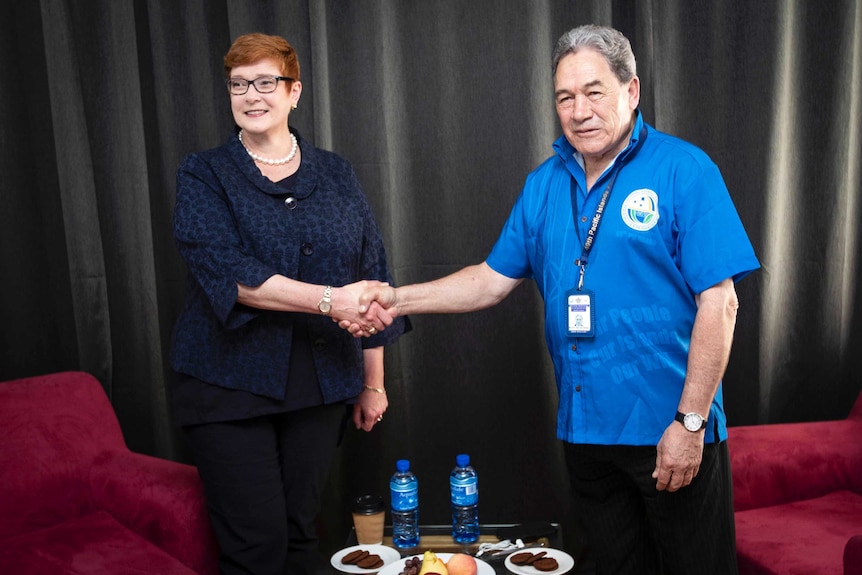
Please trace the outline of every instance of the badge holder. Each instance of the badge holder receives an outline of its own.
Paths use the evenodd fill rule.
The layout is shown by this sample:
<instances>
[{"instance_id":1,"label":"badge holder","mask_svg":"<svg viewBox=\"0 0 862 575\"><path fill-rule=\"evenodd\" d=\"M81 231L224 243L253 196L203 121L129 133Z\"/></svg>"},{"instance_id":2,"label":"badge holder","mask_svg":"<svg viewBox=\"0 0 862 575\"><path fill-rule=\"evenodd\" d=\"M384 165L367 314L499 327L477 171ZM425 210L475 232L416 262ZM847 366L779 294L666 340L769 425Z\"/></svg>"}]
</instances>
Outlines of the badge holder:
<instances>
[{"instance_id":1,"label":"badge holder","mask_svg":"<svg viewBox=\"0 0 862 575\"><path fill-rule=\"evenodd\" d=\"M568 337L583 338L595 336L595 295L593 291L583 289L583 281L586 262L579 260L579 279L577 287L566 291L566 321Z\"/></svg>"},{"instance_id":2,"label":"badge holder","mask_svg":"<svg viewBox=\"0 0 862 575\"><path fill-rule=\"evenodd\" d=\"M568 336L581 338L592 337L595 335L595 298L594 293L590 290L580 290L573 288L566 293L567 329Z\"/></svg>"}]
</instances>

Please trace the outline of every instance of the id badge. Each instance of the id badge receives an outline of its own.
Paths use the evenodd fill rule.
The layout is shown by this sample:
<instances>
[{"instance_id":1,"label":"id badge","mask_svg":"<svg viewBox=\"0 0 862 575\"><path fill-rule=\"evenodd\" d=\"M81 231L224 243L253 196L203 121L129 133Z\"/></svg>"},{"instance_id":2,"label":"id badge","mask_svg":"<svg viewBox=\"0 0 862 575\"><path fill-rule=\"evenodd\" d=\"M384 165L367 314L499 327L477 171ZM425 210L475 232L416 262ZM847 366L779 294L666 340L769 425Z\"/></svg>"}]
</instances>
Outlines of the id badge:
<instances>
[{"instance_id":1,"label":"id badge","mask_svg":"<svg viewBox=\"0 0 862 575\"><path fill-rule=\"evenodd\" d=\"M567 332L569 337L578 337L582 338L593 337L595 334L595 300L594 293L590 290L583 290L571 289L566 294Z\"/></svg>"}]
</instances>

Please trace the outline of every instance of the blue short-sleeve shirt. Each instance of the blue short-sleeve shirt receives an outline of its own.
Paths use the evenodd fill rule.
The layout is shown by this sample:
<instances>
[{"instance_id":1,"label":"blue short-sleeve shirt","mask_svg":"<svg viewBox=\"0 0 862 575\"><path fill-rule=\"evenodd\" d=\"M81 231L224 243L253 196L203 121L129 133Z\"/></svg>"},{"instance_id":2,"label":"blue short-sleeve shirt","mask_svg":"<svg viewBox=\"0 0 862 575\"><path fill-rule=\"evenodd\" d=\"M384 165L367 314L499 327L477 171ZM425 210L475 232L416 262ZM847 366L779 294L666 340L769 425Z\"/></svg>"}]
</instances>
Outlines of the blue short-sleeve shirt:
<instances>
[{"instance_id":1,"label":"blue short-sleeve shirt","mask_svg":"<svg viewBox=\"0 0 862 575\"><path fill-rule=\"evenodd\" d=\"M546 340L553 361L559 394L557 436L567 442L615 445L655 445L675 414L684 384L691 333L697 308L693 296L730 277L737 281L760 266L717 166L697 147L645 125L639 114L631 142L589 192L586 188L586 176L570 143L562 136L554 144L555 154L530 174L487 261L492 269L511 278L534 278L544 299ZM595 337L573 338L567 335L566 293L578 283L578 265L591 221L615 166L619 170L586 265L583 288L595 292ZM726 420L720 386L709 413L705 442L726 439ZM634 154L635 145L646 136Z\"/></svg>"}]
</instances>

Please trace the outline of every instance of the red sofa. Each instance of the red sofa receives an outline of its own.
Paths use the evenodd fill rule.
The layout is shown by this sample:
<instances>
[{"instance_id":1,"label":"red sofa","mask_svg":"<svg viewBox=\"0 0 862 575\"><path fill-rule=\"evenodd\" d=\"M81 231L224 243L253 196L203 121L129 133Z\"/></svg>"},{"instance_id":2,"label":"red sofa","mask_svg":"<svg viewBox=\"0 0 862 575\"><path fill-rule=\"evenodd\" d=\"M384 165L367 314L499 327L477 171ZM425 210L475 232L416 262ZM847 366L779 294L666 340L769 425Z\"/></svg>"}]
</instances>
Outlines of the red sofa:
<instances>
[{"instance_id":1,"label":"red sofa","mask_svg":"<svg viewBox=\"0 0 862 575\"><path fill-rule=\"evenodd\" d=\"M732 470L738 558L741 575L862 575L862 392L845 420L729 427L728 441Z\"/></svg>"},{"instance_id":2,"label":"red sofa","mask_svg":"<svg viewBox=\"0 0 862 575\"><path fill-rule=\"evenodd\" d=\"M0 573L20 575L147 574L172 575L217 574L218 549L210 528L200 480L194 467L136 453L127 448L115 413L99 381L83 372L64 372L0 383Z\"/></svg>"}]
</instances>

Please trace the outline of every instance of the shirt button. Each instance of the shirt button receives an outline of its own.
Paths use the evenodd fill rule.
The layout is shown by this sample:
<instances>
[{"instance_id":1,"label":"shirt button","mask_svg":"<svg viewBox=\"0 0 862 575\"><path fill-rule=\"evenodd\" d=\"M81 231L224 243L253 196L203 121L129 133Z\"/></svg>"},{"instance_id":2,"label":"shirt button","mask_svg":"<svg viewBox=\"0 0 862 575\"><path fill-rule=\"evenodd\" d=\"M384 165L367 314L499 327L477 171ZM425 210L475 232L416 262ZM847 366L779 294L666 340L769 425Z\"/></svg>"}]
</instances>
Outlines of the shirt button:
<instances>
[{"instance_id":1,"label":"shirt button","mask_svg":"<svg viewBox=\"0 0 862 575\"><path fill-rule=\"evenodd\" d=\"M587 222L587 218L588 219L586 216L582 216L581 220L583 223Z\"/></svg>"},{"instance_id":2,"label":"shirt button","mask_svg":"<svg viewBox=\"0 0 862 575\"><path fill-rule=\"evenodd\" d=\"M571 346L571 350L573 351L577 351L577 346L578 345L574 344Z\"/></svg>"},{"instance_id":3,"label":"shirt button","mask_svg":"<svg viewBox=\"0 0 862 575\"><path fill-rule=\"evenodd\" d=\"M292 196L288 196L284 201L285 207L290 210L296 209L298 202L296 198Z\"/></svg>"},{"instance_id":4,"label":"shirt button","mask_svg":"<svg viewBox=\"0 0 862 575\"><path fill-rule=\"evenodd\" d=\"M301 250L302 254L306 256L310 256L313 254L314 250L313 245L310 243L303 243L301 246Z\"/></svg>"},{"instance_id":5,"label":"shirt button","mask_svg":"<svg viewBox=\"0 0 862 575\"><path fill-rule=\"evenodd\" d=\"M577 392L581 392L581 386L579 385L575 387L575 391Z\"/></svg>"}]
</instances>

